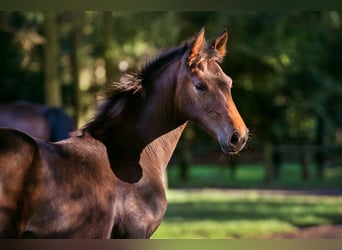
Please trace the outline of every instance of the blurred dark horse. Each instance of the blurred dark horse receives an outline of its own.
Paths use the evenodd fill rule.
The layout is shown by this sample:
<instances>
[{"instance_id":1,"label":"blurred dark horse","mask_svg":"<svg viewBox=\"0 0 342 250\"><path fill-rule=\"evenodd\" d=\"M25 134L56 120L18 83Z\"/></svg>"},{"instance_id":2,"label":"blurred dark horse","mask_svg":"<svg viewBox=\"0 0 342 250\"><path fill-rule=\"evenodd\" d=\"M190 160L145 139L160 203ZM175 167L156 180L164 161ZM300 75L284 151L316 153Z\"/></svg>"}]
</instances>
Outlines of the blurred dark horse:
<instances>
[{"instance_id":1,"label":"blurred dark horse","mask_svg":"<svg viewBox=\"0 0 342 250\"><path fill-rule=\"evenodd\" d=\"M50 141L54 142L68 138L71 131L75 129L72 119L67 115L63 108L57 107L49 107L25 101L19 101L0 105L0 127L4 127L13 128L29 135L46 141Z\"/></svg>"},{"instance_id":2,"label":"blurred dark horse","mask_svg":"<svg viewBox=\"0 0 342 250\"><path fill-rule=\"evenodd\" d=\"M232 99L231 93L232 81L222 70L219 64L226 52L227 32L223 33L208 43L204 38L204 28L197 36L176 48L164 52L136 75L128 75L118 83L112 84L107 90L106 99L94 119L79 132L70 138L56 143L38 142L26 134L11 129L0 129L0 236L4 238L18 237L33 238L149 238L161 222L167 207L164 185L164 175L166 166L189 119L200 125L216 138L225 154L238 153L244 146L248 137L248 131Z\"/></svg>"}]
</instances>

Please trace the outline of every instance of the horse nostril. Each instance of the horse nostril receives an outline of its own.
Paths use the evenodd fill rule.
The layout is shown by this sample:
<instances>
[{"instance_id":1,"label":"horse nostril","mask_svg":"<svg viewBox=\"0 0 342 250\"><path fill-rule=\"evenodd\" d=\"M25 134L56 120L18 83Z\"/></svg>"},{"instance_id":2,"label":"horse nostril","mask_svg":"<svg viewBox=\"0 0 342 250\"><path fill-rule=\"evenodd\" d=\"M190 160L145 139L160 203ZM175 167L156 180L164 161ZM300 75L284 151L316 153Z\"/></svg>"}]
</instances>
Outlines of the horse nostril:
<instances>
[{"instance_id":1,"label":"horse nostril","mask_svg":"<svg viewBox=\"0 0 342 250\"><path fill-rule=\"evenodd\" d=\"M231 137L230 139L230 143L231 145L235 145L239 142L240 136L238 132L234 132Z\"/></svg>"}]
</instances>

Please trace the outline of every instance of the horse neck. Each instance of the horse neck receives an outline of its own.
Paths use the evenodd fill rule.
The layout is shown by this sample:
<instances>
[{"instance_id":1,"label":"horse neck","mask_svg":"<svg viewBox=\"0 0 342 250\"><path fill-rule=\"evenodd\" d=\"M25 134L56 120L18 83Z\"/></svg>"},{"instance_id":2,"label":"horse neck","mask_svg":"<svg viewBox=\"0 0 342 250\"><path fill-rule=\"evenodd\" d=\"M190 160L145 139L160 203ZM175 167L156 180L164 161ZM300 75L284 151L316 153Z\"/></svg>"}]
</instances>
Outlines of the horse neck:
<instances>
[{"instance_id":1,"label":"horse neck","mask_svg":"<svg viewBox=\"0 0 342 250\"><path fill-rule=\"evenodd\" d=\"M168 163L175 149L178 142L187 123L185 123L165 134L157 138L150 143L143 149L141 154L139 164L144 168L157 168L159 171L159 175L163 176Z\"/></svg>"},{"instance_id":2,"label":"horse neck","mask_svg":"<svg viewBox=\"0 0 342 250\"><path fill-rule=\"evenodd\" d=\"M111 161L112 165L123 161L126 165L131 164L139 164L141 168L146 169L156 168L164 170L174 151L180 137L185 127L186 121L180 120L175 112L174 105L175 90L177 81L177 75L176 73L180 66L180 61L175 61L155 77L151 76L144 84L148 85L144 99L136 103L134 99L129 99L121 114L112 121L108 115L106 122L102 122L103 127L96 125L96 130L88 129L91 135L105 144L108 150L108 154Z\"/></svg>"},{"instance_id":3,"label":"horse neck","mask_svg":"<svg viewBox=\"0 0 342 250\"><path fill-rule=\"evenodd\" d=\"M141 134L145 142L150 142L171 131L186 122L181 119L175 108L175 97L178 74L177 73L180 69L180 60L178 60L169 65L169 66L160 73L154 74L157 76L148 83L149 88L144 105L142 106L140 118L137 124L137 129Z\"/></svg>"}]
</instances>

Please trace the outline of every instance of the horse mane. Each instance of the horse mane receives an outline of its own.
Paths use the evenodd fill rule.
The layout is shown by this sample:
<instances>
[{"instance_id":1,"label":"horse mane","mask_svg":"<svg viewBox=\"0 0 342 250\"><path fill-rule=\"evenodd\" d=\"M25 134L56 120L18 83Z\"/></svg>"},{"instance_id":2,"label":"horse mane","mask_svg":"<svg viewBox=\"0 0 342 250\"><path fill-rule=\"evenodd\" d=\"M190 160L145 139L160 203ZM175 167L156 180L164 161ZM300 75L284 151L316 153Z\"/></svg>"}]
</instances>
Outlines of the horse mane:
<instances>
[{"instance_id":1,"label":"horse mane","mask_svg":"<svg viewBox=\"0 0 342 250\"><path fill-rule=\"evenodd\" d=\"M146 80L150 78L150 76L151 76L159 72L166 67L176 59L182 56L188 48L188 43L184 43L178 47L167 50L160 54L146 65L140 72L140 74L139 74L141 78Z\"/></svg>"},{"instance_id":2,"label":"horse mane","mask_svg":"<svg viewBox=\"0 0 342 250\"><path fill-rule=\"evenodd\" d=\"M184 42L180 46L169 49L160 54L151 61L146 64L138 73L127 73L121 77L120 82L113 82L105 86L103 93L103 104L100 109L94 120L90 122L87 126L93 127L94 124L99 124L104 118L109 116L112 119L119 115L127 104L128 99L134 96L140 96L145 90L149 88L150 80L157 74L158 74L175 60L183 56L193 43L195 38L191 38ZM206 44L204 50L199 53L199 59L214 60L221 63L222 57L214 50L213 50Z\"/></svg>"},{"instance_id":3,"label":"horse mane","mask_svg":"<svg viewBox=\"0 0 342 250\"><path fill-rule=\"evenodd\" d=\"M151 61L146 64L141 70L138 70L138 73L126 73L121 77L119 82L113 82L107 85L104 90L104 96L106 100L110 100L115 101L118 96L122 96L123 93L134 95L142 90L148 83L150 78L164 68L170 64L174 59L178 58L183 55L187 48L186 44L179 47L167 50L159 55Z\"/></svg>"},{"instance_id":4,"label":"horse mane","mask_svg":"<svg viewBox=\"0 0 342 250\"><path fill-rule=\"evenodd\" d=\"M95 130L99 127L102 126L107 117L113 119L119 116L124 108L125 108L129 98L136 97L142 97L142 92L147 89L151 78L155 74L159 72L176 59L182 56L187 48L186 44L175 48L167 50L159 55L153 60L148 63L137 73L126 73L121 77L119 82L113 82L105 86L102 92L102 104L100 107L99 111L93 120L88 123L85 127L91 130Z\"/></svg>"},{"instance_id":5,"label":"horse mane","mask_svg":"<svg viewBox=\"0 0 342 250\"><path fill-rule=\"evenodd\" d=\"M110 100L115 101L116 97L120 96L124 93L128 93L134 95L142 90L148 83L152 76L158 73L166 67L176 59L184 55L187 49L191 46L194 41L194 38L190 38L179 46L174 48L169 49L158 55L151 61L146 64L141 70L137 70L138 73L127 73L122 76L119 82L113 82L105 87L104 92L104 96L106 100ZM223 59L221 55L215 50L213 50L206 43L204 50L199 53L199 58L208 60L212 60L216 61L220 63Z\"/></svg>"}]
</instances>

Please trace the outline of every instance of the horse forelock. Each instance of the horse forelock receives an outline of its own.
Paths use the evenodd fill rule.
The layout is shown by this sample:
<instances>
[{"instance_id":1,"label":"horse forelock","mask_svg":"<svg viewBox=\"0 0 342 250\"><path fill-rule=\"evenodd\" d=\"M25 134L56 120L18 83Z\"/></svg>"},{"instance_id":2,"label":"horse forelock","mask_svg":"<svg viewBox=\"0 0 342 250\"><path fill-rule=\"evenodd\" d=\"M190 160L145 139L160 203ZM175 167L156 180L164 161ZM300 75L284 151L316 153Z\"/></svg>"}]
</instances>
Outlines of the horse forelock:
<instances>
[{"instance_id":1,"label":"horse forelock","mask_svg":"<svg viewBox=\"0 0 342 250\"><path fill-rule=\"evenodd\" d=\"M203 60L210 61L214 61L220 64L223 61L224 57L215 49L211 47L211 42L207 43L208 42L204 42L204 46L203 47L198 53L196 57L193 61L193 65L197 65L197 63L203 61ZM192 42L193 44L193 41Z\"/></svg>"}]
</instances>

